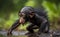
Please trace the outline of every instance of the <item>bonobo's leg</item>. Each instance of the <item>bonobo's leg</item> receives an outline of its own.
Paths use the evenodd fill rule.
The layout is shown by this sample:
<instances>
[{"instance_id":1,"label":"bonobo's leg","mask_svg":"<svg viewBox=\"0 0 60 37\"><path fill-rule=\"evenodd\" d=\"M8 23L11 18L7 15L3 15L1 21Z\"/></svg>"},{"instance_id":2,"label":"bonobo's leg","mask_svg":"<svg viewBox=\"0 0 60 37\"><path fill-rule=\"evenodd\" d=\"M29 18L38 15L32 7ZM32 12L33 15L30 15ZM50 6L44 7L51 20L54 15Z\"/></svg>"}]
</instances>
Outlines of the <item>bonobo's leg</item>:
<instances>
[{"instance_id":1,"label":"bonobo's leg","mask_svg":"<svg viewBox=\"0 0 60 37\"><path fill-rule=\"evenodd\" d=\"M31 23L30 24L27 28L27 29L29 32L30 33L34 33L33 29L31 28L35 25Z\"/></svg>"},{"instance_id":2,"label":"bonobo's leg","mask_svg":"<svg viewBox=\"0 0 60 37\"><path fill-rule=\"evenodd\" d=\"M34 30L32 29L37 29L38 27L38 26L31 23L27 28L27 29L30 33L34 33Z\"/></svg>"},{"instance_id":3,"label":"bonobo's leg","mask_svg":"<svg viewBox=\"0 0 60 37\"><path fill-rule=\"evenodd\" d=\"M47 22L46 23L46 27L44 31L45 33L49 33L50 27L50 23L47 16L46 15Z\"/></svg>"},{"instance_id":4,"label":"bonobo's leg","mask_svg":"<svg viewBox=\"0 0 60 37\"><path fill-rule=\"evenodd\" d=\"M45 29L44 32L47 33L49 32L50 25L48 21L46 24L47 24Z\"/></svg>"},{"instance_id":5,"label":"bonobo's leg","mask_svg":"<svg viewBox=\"0 0 60 37\"><path fill-rule=\"evenodd\" d=\"M45 29L47 25L46 23L44 24L42 24L39 29L39 32L44 32Z\"/></svg>"},{"instance_id":6,"label":"bonobo's leg","mask_svg":"<svg viewBox=\"0 0 60 37\"><path fill-rule=\"evenodd\" d=\"M40 32L48 33L49 31L49 23L47 21L46 23L41 25L39 29L39 33ZM46 28L47 28L47 29L46 30Z\"/></svg>"}]
</instances>

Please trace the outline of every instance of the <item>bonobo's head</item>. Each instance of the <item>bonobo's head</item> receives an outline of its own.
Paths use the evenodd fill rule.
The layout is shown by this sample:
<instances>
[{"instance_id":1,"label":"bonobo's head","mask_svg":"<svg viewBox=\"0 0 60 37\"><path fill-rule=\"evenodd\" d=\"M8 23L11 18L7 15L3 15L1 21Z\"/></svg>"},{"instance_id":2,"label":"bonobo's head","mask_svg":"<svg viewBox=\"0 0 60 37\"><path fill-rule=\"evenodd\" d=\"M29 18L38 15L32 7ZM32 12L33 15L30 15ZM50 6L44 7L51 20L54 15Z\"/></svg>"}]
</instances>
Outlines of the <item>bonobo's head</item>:
<instances>
[{"instance_id":1,"label":"bonobo's head","mask_svg":"<svg viewBox=\"0 0 60 37\"><path fill-rule=\"evenodd\" d=\"M29 18L33 18L34 14L34 8L27 6L25 7L24 7L20 10L22 11L19 11L20 20L18 21L22 24L26 22L27 21L28 21Z\"/></svg>"}]
</instances>

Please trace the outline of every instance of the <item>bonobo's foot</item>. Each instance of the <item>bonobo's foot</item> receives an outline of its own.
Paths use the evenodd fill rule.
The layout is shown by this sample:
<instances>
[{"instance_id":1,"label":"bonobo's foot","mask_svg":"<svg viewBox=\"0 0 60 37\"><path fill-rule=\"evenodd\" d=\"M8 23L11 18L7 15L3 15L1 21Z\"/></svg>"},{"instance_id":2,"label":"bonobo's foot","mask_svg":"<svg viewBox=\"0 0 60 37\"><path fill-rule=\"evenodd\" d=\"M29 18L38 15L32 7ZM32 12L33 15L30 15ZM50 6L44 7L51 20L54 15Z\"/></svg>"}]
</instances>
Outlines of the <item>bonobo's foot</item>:
<instances>
[{"instance_id":1,"label":"bonobo's foot","mask_svg":"<svg viewBox=\"0 0 60 37\"><path fill-rule=\"evenodd\" d=\"M37 35L40 35L41 33L42 32L38 32Z\"/></svg>"},{"instance_id":2,"label":"bonobo's foot","mask_svg":"<svg viewBox=\"0 0 60 37\"><path fill-rule=\"evenodd\" d=\"M24 34L27 35L31 35L35 33L27 32L29 33Z\"/></svg>"},{"instance_id":3,"label":"bonobo's foot","mask_svg":"<svg viewBox=\"0 0 60 37\"><path fill-rule=\"evenodd\" d=\"M35 36L39 37L41 33L42 32L37 32L36 31Z\"/></svg>"},{"instance_id":4,"label":"bonobo's foot","mask_svg":"<svg viewBox=\"0 0 60 37\"><path fill-rule=\"evenodd\" d=\"M49 31L44 31L44 33L49 33Z\"/></svg>"}]
</instances>

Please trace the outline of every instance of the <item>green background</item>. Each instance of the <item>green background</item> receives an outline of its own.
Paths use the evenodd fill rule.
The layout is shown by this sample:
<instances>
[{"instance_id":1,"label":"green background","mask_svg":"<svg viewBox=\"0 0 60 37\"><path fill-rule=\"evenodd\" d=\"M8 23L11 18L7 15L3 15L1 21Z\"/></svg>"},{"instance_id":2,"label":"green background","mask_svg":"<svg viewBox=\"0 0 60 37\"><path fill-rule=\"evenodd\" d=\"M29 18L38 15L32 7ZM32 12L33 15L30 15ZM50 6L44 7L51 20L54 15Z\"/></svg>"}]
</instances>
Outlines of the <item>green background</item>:
<instances>
[{"instance_id":1,"label":"green background","mask_svg":"<svg viewBox=\"0 0 60 37\"><path fill-rule=\"evenodd\" d=\"M0 30L8 30L15 21L19 18L18 13L20 9L21 11L21 7L22 8L25 6L33 6L31 7L37 8L44 7L48 14L48 16L51 26L52 29L58 29L60 24L60 1L58 0L0 0ZM23 26L19 26L16 30L21 30L19 29L23 30L26 30L26 27L27 25Z\"/></svg>"}]
</instances>

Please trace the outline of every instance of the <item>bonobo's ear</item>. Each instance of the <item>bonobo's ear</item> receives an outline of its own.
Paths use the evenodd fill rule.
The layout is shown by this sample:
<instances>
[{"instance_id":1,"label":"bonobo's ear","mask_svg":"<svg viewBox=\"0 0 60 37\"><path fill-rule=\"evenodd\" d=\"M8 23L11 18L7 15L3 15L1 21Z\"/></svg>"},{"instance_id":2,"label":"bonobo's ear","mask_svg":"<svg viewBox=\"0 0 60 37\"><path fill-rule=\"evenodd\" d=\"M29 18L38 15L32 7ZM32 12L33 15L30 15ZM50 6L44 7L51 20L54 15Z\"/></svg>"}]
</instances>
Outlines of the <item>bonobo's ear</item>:
<instances>
[{"instance_id":1,"label":"bonobo's ear","mask_svg":"<svg viewBox=\"0 0 60 37\"><path fill-rule=\"evenodd\" d=\"M31 11L29 15L31 19L32 18L33 18L35 14L33 11L32 12Z\"/></svg>"},{"instance_id":2,"label":"bonobo's ear","mask_svg":"<svg viewBox=\"0 0 60 37\"><path fill-rule=\"evenodd\" d=\"M34 15L34 12L32 11L31 10L29 14L31 15Z\"/></svg>"}]
</instances>

